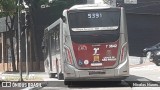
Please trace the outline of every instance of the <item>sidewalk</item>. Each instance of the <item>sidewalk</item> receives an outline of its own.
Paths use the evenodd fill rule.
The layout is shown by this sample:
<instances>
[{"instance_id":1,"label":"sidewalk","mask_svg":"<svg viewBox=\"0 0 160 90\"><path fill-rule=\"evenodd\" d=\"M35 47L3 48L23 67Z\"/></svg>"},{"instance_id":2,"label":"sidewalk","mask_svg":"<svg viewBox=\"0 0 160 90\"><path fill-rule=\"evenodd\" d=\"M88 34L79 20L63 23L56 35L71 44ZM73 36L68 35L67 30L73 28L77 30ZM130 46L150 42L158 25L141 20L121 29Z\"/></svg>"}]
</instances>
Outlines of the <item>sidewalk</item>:
<instances>
[{"instance_id":1,"label":"sidewalk","mask_svg":"<svg viewBox=\"0 0 160 90\"><path fill-rule=\"evenodd\" d=\"M7 85L8 89L8 90L12 90L10 89L15 90L37 90L47 85L47 82L43 82L44 80L44 78L49 78L49 75L47 73L43 72L29 72L29 76L27 77L26 78L26 74L24 71L22 74L23 78L23 82L20 82L19 81L20 77L20 73L18 72L0 72L0 90L3 89L1 90L6 90L7 88L3 88L2 85L3 87L2 83L3 83L7 82L5 83L11 83L11 86L8 86L8 84ZM27 86L28 87L23 87L24 83L26 85L30 85L29 87ZM21 83L21 85L19 84ZM12 88L13 87L15 88Z\"/></svg>"},{"instance_id":2,"label":"sidewalk","mask_svg":"<svg viewBox=\"0 0 160 90\"><path fill-rule=\"evenodd\" d=\"M147 59L145 58L147 57L139 57L133 56L129 56L129 65L137 65L146 63L151 62Z\"/></svg>"},{"instance_id":3,"label":"sidewalk","mask_svg":"<svg viewBox=\"0 0 160 90\"><path fill-rule=\"evenodd\" d=\"M23 72L22 75L24 81L43 81L44 78L48 78L49 76L47 73L43 72L29 72L29 74L28 78L25 72ZM19 81L20 75L20 73L18 72L0 72L0 81Z\"/></svg>"}]
</instances>

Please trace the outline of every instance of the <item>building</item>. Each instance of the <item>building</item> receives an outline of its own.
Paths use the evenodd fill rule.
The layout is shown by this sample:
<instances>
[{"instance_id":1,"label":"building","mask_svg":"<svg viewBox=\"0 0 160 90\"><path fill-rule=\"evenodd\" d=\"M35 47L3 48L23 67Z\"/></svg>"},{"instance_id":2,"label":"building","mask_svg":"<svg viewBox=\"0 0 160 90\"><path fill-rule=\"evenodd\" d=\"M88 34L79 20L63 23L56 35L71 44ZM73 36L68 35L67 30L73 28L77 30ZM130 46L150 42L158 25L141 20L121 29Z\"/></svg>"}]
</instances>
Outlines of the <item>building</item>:
<instances>
[{"instance_id":1,"label":"building","mask_svg":"<svg viewBox=\"0 0 160 90\"><path fill-rule=\"evenodd\" d=\"M15 35L16 31L15 30L17 29L15 24L15 26L13 31L11 33L6 26L6 21L5 23L6 18L4 17L2 18L0 18L0 71L13 71L12 64L11 49L10 45L10 41L9 36L10 38L10 33L14 34L13 35L13 42L15 59L16 69L19 70L19 65L17 59L18 61L17 51L18 53L17 49L18 51L17 47L18 49L17 45L16 34ZM21 36L21 53L22 67L22 71L26 71L26 58L25 53L26 55L25 50L26 52L25 45L26 45L25 40L25 36L23 33ZM39 68L37 68L37 64L38 65L35 59L34 61L34 58L29 58L29 71L44 71L44 68L43 61L42 61L39 63L41 67ZM32 56L30 55L34 53L33 48L35 47L32 47L32 50L29 45L29 50L27 50L32 52L33 53L29 53L28 57L31 57L29 56L33 57ZM17 23L15 22L16 25Z\"/></svg>"},{"instance_id":2,"label":"building","mask_svg":"<svg viewBox=\"0 0 160 90\"><path fill-rule=\"evenodd\" d=\"M152 46L153 45L159 42L160 42L160 34L159 36L160 30L160 8L160 1L158 0L117 0L117 5L119 6L123 6L126 10L127 21L128 27L129 43L130 55L139 56L143 56L142 54L142 50L146 47Z\"/></svg>"},{"instance_id":3,"label":"building","mask_svg":"<svg viewBox=\"0 0 160 90\"><path fill-rule=\"evenodd\" d=\"M6 48L7 50L6 39L7 41L6 34L6 29L5 18L3 17L4 18L0 18L0 71L5 71L9 69L10 67L9 66L11 65L5 64L7 63L5 62L9 60L6 60L6 59L7 55L7 54L6 50L7 52Z\"/></svg>"}]
</instances>

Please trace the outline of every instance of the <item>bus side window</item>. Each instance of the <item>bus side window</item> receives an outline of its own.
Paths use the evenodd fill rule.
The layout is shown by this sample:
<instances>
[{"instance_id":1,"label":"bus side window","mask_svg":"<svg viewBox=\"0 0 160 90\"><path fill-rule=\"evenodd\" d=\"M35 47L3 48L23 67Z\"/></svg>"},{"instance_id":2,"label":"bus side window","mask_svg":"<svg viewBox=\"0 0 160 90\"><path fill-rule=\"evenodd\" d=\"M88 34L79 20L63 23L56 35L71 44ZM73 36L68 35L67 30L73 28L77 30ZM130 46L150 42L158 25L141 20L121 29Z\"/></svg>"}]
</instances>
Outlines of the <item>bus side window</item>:
<instances>
[{"instance_id":1,"label":"bus side window","mask_svg":"<svg viewBox=\"0 0 160 90\"><path fill-rule=\"evenodd\" d=\"M56 51L59 52L59 32L56 32Z\"/></svg>"},{"instance_id":2,"label":"bus side window","mask_svg":"<svg viewBox=\"0 0 160 90\"><path fill-rule=\"evenodd\" d=\"M55 36L54 32L55 34L54 29L51 34L51 55L54 56L55 54Z\"/></svg>"},{"instance_id":3,"label":"bus side window","mask_svg":"<svg viewBox=\"0 0 160 90\"><path fill-rule=\"evenodd\" d=\"M59 35L60 37L59 33L60 35L59 30L57 30L56 33L56 52L59 52L60 50L60 38Z\"/></svg>"},{"instance_id":4,"label":"bus side window","mask_svg":"<svg viewBox=\"0 0 160 90\"><path fill-rule=\"evenodd\" d=\"M42 51L44 54L44 58L46 58L48 54L48 36L46 35L43 40L42 47Z\"/></svg>"}]
</instances>

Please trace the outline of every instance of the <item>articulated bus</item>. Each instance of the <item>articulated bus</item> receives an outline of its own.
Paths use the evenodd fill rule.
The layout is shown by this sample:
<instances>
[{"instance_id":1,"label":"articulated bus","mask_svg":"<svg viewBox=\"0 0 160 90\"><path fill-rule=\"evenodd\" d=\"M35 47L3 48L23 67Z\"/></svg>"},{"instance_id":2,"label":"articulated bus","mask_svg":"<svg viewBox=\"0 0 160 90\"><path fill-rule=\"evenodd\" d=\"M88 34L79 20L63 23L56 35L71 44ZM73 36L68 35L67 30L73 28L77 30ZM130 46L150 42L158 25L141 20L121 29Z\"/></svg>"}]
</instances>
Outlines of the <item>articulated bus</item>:
<instances>
[{"instance_id":1,"label":"articulated bus","mask_svg":"<svg viewBox=\"0 0 160 90\"><path fill-rule=\"evenodd\" d=\"M70 8L63 11L63 16L54 23L47 27L44 32L43 46L43 50L45 59L45 70L50 73L51 76L56 76L60 79L64 79L65 84L69 84L73 80L87 80L85 81L94 80L103 80L107 79L116 80L120 80L124 79L129 76L129 69L128 38L126 20L125 12L123 7L112 7L108 5L104 4L87 4L85 5L76 5Z\"/></svg>"}]
</instances>

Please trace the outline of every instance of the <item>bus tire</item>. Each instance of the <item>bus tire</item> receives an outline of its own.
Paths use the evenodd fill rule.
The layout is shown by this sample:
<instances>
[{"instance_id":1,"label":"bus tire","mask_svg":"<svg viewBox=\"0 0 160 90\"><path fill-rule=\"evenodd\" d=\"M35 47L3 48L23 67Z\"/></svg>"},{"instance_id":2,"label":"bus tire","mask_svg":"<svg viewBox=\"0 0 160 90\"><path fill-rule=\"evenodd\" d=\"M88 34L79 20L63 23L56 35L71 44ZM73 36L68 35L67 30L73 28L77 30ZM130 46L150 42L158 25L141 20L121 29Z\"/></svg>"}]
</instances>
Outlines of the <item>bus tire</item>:
<instances>
[{"instance_id":1,"label":"bus tire","mask_svg":"<svg viewBox=\"0 0 160 90\"><path fill-rule=\"evenodd\" d=\"M64 78L63 72L62 74L59 70L58 60L56 60L56 66L57 76L58 80L63 80Z\"/></svg>"},{"instance_id":2,"label":"bus tire","mask_svg":"<svg viewBox=\"0 0 160 90\"><path fill-rule=\"evenodd\" d=\"M155 62L157 66L160 66L160 61L156 60L158 61Z\"/></svg>"},{"instance_id":3,"label":"bus tire","mask_svg":"<svg viewBox=\"0 0 160 90\"><path fill-rule=\"evenodd\" d=\"M64 85L71 85L72 83L73 82L64 80Z\"/></svg>"},{"instance_id":4,"label":"bus tire","mask_svg":"<svg viewBox=\"0 0 160 90\"><path fill-rule=\"evenodd\" d=\"M58 80L63 80L64 78L64 77L63 73L59 73L57 77L58 77Z\"/></svg>"}]
</instances>

